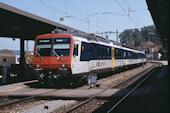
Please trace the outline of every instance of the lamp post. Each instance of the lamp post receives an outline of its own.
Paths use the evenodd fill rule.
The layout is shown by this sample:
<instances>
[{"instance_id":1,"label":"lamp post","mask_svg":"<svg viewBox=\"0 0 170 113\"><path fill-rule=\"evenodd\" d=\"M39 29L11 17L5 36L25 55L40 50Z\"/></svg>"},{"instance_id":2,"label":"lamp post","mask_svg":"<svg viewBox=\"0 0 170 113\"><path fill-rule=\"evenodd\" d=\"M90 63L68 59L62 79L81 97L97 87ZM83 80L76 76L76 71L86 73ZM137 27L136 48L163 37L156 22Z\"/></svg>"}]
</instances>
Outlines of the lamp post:
<instances>
[{"instance_id":1,"label":"lamp post","mask_svg":"<svg viewBox=\"0 0 170 113\"><path fill-rule=\"evenodd\" d=\"M89 25L90 20L87 20L88 26L88 34L90 30Z\"/></svg>"}]
</instances>

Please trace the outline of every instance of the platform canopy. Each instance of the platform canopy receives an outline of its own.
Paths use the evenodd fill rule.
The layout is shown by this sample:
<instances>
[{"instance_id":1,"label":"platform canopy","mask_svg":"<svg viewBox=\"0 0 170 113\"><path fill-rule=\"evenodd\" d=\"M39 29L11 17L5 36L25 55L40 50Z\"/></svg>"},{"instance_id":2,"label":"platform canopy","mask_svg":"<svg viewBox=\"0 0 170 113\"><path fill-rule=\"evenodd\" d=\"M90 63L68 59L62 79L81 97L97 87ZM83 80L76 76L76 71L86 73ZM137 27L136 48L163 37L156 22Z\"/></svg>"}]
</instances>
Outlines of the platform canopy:
<instances>
[{"instance_id":1,"label":"platform canopy","mask_svg":"<svg viewBox=\"0 0 170 113\"><path fill-rule=\"evenodd\" d=\"M146 0L147 5L153 19L155 25L160 37L160 39L164 47L167 49L169 37L169 12L170 14L169 9L169 0Z\"/></svg>"},{"instance_id":2,"label":"platform canopy","mask_svg":"<svg viewBox=\"0 0 170 113\"><path fill-rule=\"evenodd\" d=\"M24 40L34 40L36 36L42 34L51 33L51 31L57 28L59 29L66 30L73 30L73 28L65 26L47 19L34 15L16 8L10 6L2 3L0 3L0 37L6 37L17 38L21 38ZM78 30L77 30L79 32L83 32Z\"/></svg>"}]
</instances>

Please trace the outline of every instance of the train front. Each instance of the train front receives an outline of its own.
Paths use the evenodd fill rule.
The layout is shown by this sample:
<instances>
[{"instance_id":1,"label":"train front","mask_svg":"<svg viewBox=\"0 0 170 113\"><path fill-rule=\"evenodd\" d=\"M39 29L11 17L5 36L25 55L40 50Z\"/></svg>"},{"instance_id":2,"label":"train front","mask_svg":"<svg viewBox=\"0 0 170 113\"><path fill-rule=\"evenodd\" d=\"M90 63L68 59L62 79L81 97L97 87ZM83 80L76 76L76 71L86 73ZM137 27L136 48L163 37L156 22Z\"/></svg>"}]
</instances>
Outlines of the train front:
<instances>
[{"instance_id":1,"label":"train front","mask_svg":"<svg viewBox=\"0 0 170 113\"><path fill-rule=\"evenodd\" d=\"M71 73L71 58L72 52L73 40L71 35L63 34L47 34L45 35L39 35L35 40L34 52L32 65L34 69L39 71L39 75L38 73L37 78L38 79L40 84L48 83L53 86L60 82L66 78L68 78Z\"/></svg>"}]
</instances>

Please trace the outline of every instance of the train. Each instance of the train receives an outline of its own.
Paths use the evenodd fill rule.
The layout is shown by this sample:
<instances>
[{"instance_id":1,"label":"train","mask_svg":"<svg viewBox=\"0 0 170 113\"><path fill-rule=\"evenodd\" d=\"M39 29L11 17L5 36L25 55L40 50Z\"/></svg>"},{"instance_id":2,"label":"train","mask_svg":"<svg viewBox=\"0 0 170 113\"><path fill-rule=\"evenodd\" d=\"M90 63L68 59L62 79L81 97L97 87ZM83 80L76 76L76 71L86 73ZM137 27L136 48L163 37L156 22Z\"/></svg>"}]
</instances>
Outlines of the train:
<instances>
[{"instance_id":1,"label":"train","mask_svg":"<svg viewBox=\"0 0 170 113\"><path fill-rule=\"evenodd\" d=\"M45 84L47 83L51 85L55 85L60 82L62 83L66 80L75 80L72 78L78 78L78 80L86 79L88 82L87 78L92 75L98 75L98 74L110 71L114 71L119 68L128 66L132 65L141 64L145 63L147 61L145 53L134 49L123 46L113 41L103 37L92 34L84 34L73 31L71 32L59 32L56 30L55 32L47 34L39 35L35 38L34 52L32 64L33 69L38 71L37 78L40 84Z\"/></svg>"},{"instance_id":2,"label":"train","mask_svg":"<svg viewBox=\"0 0 170 113\"><path fill-rule=\"evenodd\" d=\"M17 55L12 52L8 51L2 51L4 50L0 51L0 75L2 75L2 67L1 65L3 61L3 59L6 59L7 67L7 78L8 78L7 82L10 78L12 81L13 77L16 77L19 81L19 79L23 80L27 78L28 79L33 79L37 78L35 77L37 73L33 70L32 69L32 53L29 52L25 53L24 57L25 59L25 61L24 66L19 64L20 55Z\"/></svg>"}]
</instances>

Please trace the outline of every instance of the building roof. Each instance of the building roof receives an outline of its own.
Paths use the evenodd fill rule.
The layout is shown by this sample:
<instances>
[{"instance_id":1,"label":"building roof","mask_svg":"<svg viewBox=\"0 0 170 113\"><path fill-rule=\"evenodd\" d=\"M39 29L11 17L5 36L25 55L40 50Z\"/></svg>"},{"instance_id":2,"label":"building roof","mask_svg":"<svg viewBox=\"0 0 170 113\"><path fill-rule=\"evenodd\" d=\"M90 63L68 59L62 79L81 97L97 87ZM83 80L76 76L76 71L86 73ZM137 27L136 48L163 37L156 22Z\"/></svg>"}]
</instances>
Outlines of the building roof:
<instances>
[{"instance_id":1,"label":"building roof","mask_svg":"<svg viewBox=\"0 0 170 113\"><path fill-rule=\"evenodd\" d=\"M137 48L150 48L154 46L156 44L150 41L147 42L145 42L138 46Z\"/></svg>"},{"instance_id":2,"label":"building roof","mask_svg":"<svg viewBox=\"0 0 170 113\"><path fill-rule=\"evenodd\" d=\"M59 29L66 30L66 31L69 30L73 29L73 28L63 25L47 19L37 16L19 9L13 7L2 3L0 3L0 37L8 37L17 38L21 38L25 40L33 40L35 39L37 35L49 33L51 33L51 31L57 28ZM77 30L79 32L83 32L78 30Z\"/></svg>"},{"instance_id":3,"label":"building roof","mask_svg":"<svg viewBox=\"0 0 170 113\"><path fill-rule=\"evenodd\" d=\"M141 50L151 49L154 48L154 51L158 51L160 47L160 46L150 41L146 42L145 42L140 45L137 47L136 48L136 49Z\"/></svg>"},{"instance_id":4,"label":"building roof","mask_svg":"<svg viewBox=\"0 0 170 113\"><path fill-rule=\"evenodd\" d=\"M0 51L0 57L15 57L15 54L11 52L7 51Z\"/></svg>"}]
</instances>

